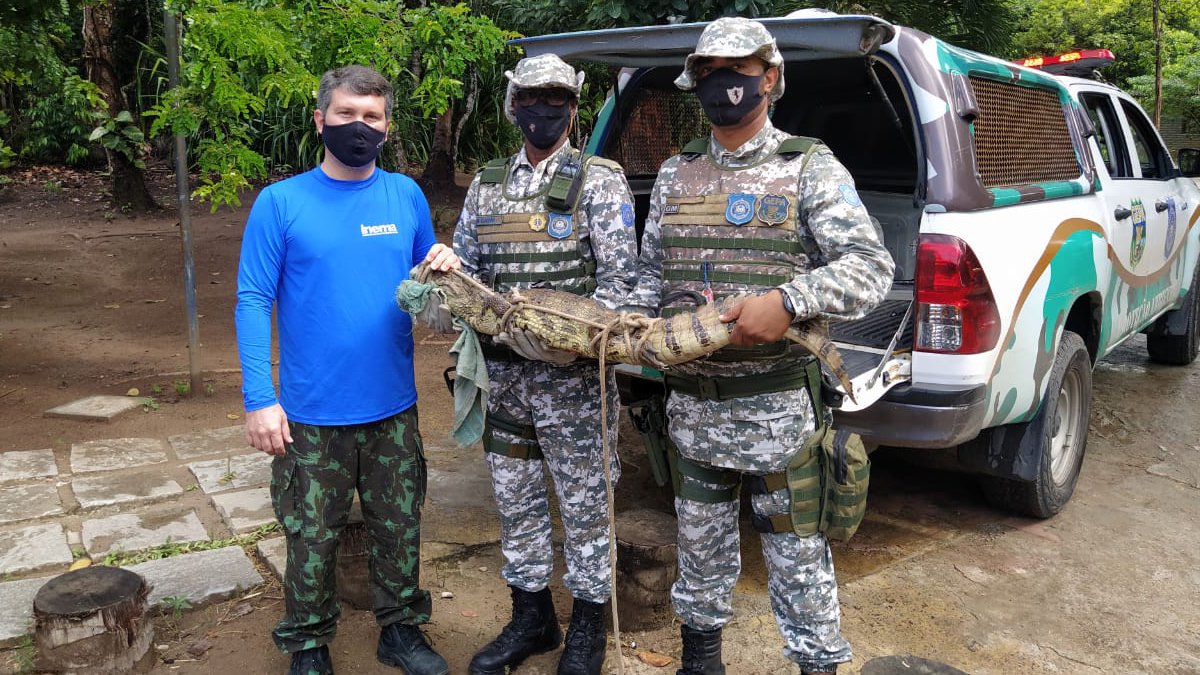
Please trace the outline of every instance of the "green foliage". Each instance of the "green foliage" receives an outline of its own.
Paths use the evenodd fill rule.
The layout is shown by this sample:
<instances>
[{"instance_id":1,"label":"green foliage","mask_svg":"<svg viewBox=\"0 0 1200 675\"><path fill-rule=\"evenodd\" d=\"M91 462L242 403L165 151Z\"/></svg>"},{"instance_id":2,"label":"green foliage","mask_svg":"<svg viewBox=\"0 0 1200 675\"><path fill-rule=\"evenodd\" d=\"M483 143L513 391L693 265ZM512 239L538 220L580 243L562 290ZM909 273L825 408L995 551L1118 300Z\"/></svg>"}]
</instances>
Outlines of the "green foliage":
<instances>
[{"instance_id":1,"label":"green foliage","mask_svg":"<svg viewBox=\"0 0 1200 675\"><path fill-rule=\"evenodd\" d=\"M186 596L180 595L164 597L161 601L162 606L170 611L174 620L178 620L182 616L182 612L192 607Z\"/></svg>"},{"instance_id":2,"label":"green foliage","mask_svg":"<svg viewBox=\"0 0 1200 675\"><path fill-rule=\"evenodd\" d=\"M395 2L376 0L328 0L321 2L190 0L180 5L185 17L181 87L165 95L150 109L151 135L179 132L188 135L201 180L193 196L209 202L214 210L222 205L239 206L240 192L273 171L295 170L313 165L321 147L311 116L320 73L343 64L358 63L371 65L392 82L396 92L391 134L411 159L428 157L430 119L443 113L464 95L463 80L470 67L491 65L514 33L503 31L462 4L399 9Z\"/></svg>"},{"instance_id":3,"label":"green foliage","mask_svg":"<svg viewBox=\"0 0 1200 675\"><path fill-rule=\"evenodd\" d=\"M6 142L4 137L0 136L0 169L9 168L12 164L12 160L16 157L16 153ZM0 109L0 127L4 127L10 123L11 119L8 114Z\"/></svg>"},{"instance_id":4,"label":"green foliage","mask_svg":"<svg viewBox=\"0 0 1200 675\"><path fill-rule=\"evenodd\" d=\"M1104 78L1133 93L1147 110L1153 109L1155 48L1150 0L1019 0L1018 11L1026 18L1021 29L1015 33L1009 55L1013 57L1059 53L1080 49L1105 48L1113 51L1116 61L1102 70ZM1200 101L1196 101L1200 75L1200 63L1195 55L1200 49L1200 0L1162 0L1163 25L1162 42L1164 109L1200 120Z\"/></svg>"}]
</instances>

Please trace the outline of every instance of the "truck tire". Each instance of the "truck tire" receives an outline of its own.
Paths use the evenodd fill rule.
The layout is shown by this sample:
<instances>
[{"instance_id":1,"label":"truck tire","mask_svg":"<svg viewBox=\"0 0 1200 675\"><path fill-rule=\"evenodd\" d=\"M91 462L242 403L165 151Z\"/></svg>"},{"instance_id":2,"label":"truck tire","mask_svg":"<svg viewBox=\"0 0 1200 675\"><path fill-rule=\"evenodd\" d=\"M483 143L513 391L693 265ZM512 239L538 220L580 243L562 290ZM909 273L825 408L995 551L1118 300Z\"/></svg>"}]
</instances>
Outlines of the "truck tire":
<instances>
[{"instance_id":1,"label":"truck tire","mask_svg":"<svg viewBox=\"0 0 1200 675\"><path fill-rule=\"evenodd\" d=\"M1147 334L1147 347L1150 360L1156 363L1171 365L1189 365L1195 360L1200 349L1200 272L1198 272L1184 301L1184 305L1178 309L1170 311L1156 321L1152 329ZM1183 324L1184 333L1180 335L1166 335L1162 330L1168 322L1177 322Z\"/></svg>"},{"instance_id":2,"label":"truck tire","mask_svg":"<svg viewBox=\"0 0 1200 675\"><path fill-rule=\"evenodd\" d=\"M1048 518L1058 513L1072 496L1086 449L1091 397L1091 359L1082 338L1073 332L1064 330L1050 375L1046 396L1033 420L1005 426L1005 434L1039 434L1038 438L1032 440L1036 455L1037 471L1035 480L1027 481L991 476L980 476L981 484L988 501L996 507L1037 518Z\"/></svg>"}]
</instances>

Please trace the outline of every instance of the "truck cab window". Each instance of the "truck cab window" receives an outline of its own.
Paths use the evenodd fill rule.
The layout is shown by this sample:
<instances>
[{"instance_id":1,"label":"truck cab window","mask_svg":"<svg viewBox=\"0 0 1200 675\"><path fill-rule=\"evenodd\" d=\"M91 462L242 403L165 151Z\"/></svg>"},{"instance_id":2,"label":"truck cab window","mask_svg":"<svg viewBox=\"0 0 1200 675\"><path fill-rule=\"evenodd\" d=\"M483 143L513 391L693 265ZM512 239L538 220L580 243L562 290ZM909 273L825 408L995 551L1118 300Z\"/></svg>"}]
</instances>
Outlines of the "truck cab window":
<instances>
[{"instance_id":1,"label":"truck cab window","mask_svg":"<svg viewBox=\"0 0 1200 675\"><path fill-rule=\"evenodd\" d=\"M1150 122L1139 108L1128 101L1122 100L1121 104L1129 125L1138 162L1141 168L1141 177L1145 179L1163 179L1169 177L1170 172L1167 168L1171 165L1166 160L1166 152L1153 129Z\"/></svg>"},{"instance_id":2,"label":"truck cab window","mask_svg":"<svg viewBox=\"0 0 1200 675\"><path fill-rule=\"evenodd\" d=\"M1133 174L1128 160L1124 142L1110 96L1099 93L1084 93L1080 95L1080 100L1095 127L1095 139L1099 147L1101 157L1111 178L1132 178Z\"/></svg>"}]
</instances>

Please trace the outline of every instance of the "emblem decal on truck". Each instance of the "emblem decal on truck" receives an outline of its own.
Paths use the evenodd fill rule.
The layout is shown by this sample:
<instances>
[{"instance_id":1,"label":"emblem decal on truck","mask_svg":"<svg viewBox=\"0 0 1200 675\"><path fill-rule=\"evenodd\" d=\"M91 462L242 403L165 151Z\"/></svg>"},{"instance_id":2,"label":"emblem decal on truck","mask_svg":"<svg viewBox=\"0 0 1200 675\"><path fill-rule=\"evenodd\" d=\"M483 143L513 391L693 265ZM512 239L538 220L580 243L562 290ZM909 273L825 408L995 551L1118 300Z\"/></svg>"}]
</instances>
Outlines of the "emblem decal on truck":
<instances>
[{"instance_id":1,"label":"emblem decal on truck","mask_svg":"<svg viewBox=\"0 0 1200 675\"><path fill-rule=\"evenodd\" d=\"M1131 207L1132 234L1130 248L1130 267L1136 266L1140 262L1146 246L1146 211L1140 199L1133 199Z\"/></svg>"},{"instance_id":2,"label":"emblem decal on truck","mask_svg":"<svg viewBox=\"0 0 1200 675\"><path fill-rule=\"evenodd\" d=\"M1168 197L1166 200L1167 225L1164 249L1164 258L1169 259L1175 242L1177 227L1177 221L1178 209L1173 197Z\"/></svg>"}]
</instances>

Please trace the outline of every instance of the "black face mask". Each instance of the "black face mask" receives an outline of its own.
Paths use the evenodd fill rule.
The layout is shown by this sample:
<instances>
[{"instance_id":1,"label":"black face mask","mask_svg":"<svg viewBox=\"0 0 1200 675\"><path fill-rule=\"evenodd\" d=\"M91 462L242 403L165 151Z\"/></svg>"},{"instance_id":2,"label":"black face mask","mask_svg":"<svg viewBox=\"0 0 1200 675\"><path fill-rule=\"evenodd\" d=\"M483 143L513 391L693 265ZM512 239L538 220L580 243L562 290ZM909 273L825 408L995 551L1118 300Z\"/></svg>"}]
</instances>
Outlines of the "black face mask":
<instances>
[{"instance_id":1,"label":"black face mask","mask_svg":"<svg viewBox=\"0 0 1200 675\"><path fill-rule=\"evenodd\" d=\"M761 82L765 74L754 76L742 74L727 68L713 71L698 82L696 92L704 112L713 124L720 127L737 124L759 105L764 95L759 91Z\"/></svg>"},{"instance_id":2,"label":"black face mask","mask_svg":"<svg viewBox=\"0 0 1200 675\"><path fill-rule=\"evenodd\" d=\"M386 133L359 121L339 125L324 124L322 133L323 141L326 147L342 164L352 168L364 167L376 159L386 138Z\"/></svg>"},{"instance_id":3,"label":"black face mask","mask_svg":"<svg viewBox=\"0 0 1200 675\"><path fill-rule=\"evenodd\" d=\"M556 106L540 101L529 107L516 105L514 109L517 124L522 133L534 147L543 150L550 148L560 139L571 119L569 104Z\"/></svg>"}]
</instances>

